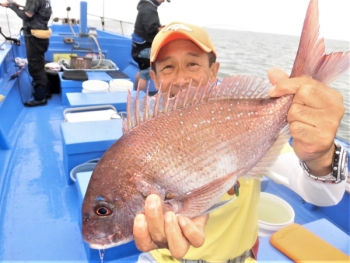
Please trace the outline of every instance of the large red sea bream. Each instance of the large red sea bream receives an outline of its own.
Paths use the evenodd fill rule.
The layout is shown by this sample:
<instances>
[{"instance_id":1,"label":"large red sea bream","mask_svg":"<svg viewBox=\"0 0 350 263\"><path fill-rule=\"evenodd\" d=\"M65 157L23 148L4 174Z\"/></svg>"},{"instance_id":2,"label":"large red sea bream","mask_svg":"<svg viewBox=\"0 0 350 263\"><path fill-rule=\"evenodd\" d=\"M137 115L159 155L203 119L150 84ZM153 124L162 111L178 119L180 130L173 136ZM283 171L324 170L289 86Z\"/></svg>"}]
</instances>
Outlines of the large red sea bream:
<instances>
[{"instance_id":1,"label":"large red sea bream","mask_svg":"<svg viewBox=\"0 0 350 263\"><path fill-rule=\"evenodd\" d=\"M268 98L267 92L272 86L267 80L254 77L237 75L227 78L219 85L196 87L188 87L178 93L175 97L169 98L169 94L159 93L155 96L140 100L129 97L128 102L127 118L124 122L124 135L108 149L94 169L84 200L82 211L82 230L84 239L93 248L106 248L125 243L133 239L132 229L135 215L143 211L145 199L151 193L157 193L163 201L163 208L192 218L202 214L218 202L219 198L232 187L240 176L257 176L264 173L274 162L283 146L290 137L286 116L293 99L292 94L275 99ZM311 0L306 16L299 47L292 71L291 77L306 75L324 83L328 84L349 68L350 53L339 52L326 55L323 39L318 39L318 11L317 0Z\"/></svg>"}]
</instances>

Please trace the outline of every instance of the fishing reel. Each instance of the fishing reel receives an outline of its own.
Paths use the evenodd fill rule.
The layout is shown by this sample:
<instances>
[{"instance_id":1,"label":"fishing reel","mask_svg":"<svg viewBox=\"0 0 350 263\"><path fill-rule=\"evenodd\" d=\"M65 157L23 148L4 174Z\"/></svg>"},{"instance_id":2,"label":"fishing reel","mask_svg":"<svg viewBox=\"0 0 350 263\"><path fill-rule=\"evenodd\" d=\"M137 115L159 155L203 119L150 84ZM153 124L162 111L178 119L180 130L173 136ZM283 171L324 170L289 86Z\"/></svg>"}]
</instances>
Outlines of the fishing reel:
<instances>
[{"instance_id":1,"label":"fishing reel","mask_svg":"<svg viewBox=\"0 0 350 263\"><path fill-rule=\"evenodd\" d=\"M1 26L0 28L0 33L5 39L5 41L13 41L13 43L14 43L18 46L20 46L20 40L15 38L7 37L2 33Z\"/></svg>"}]
</instances>

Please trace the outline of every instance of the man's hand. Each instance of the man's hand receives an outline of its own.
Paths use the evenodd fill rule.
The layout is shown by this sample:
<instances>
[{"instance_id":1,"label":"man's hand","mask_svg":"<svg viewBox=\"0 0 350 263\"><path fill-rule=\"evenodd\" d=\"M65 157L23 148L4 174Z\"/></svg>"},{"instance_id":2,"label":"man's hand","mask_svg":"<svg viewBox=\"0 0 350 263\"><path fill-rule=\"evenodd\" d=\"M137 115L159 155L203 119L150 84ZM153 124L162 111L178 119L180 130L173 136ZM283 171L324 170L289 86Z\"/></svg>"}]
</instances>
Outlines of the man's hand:
<instances>
[{"instance_id":1,"label":"man's hand","mask_svg":"<svg viewBox=\"0 0 350 263\"><path fill-rule=\"evenodd\" d=\"M310 169L312 174L316 176L328 175L331 171L331 165L335 148L334 143L334 139L340 123L345 111L343 104L343 97L339 92L309 77L302 77L290 78L286 73L277 68L273 68L268 71L268 76L271 82L275 86L269 92L270 97L278 97L289 94L295 95L287 117L293 139L293 147L296 154L300 160L305 161Z\"/></svg>"},{"instance_id":2,"label":"man's hand","mask_svg":"<svg viewBox=\"0 0 350 263\"><path fill-rule=\"evenodd\" d=\"M188 251L191 245L195 247L199 247L203 245L205 238L204 229L209 216L207 215L202 216L192 219L185 217L175 215L174 212L169 212L163 213L161 201L159 196L152 194L146 198L144 214L138 214L135 218L133 230L135 244L140 251L147 252L154 249L161 248L168 248L173 257L178 258L182 258Z\"/></svg>"},{"instance_id":3,"label":"man's hand","mask_svg":"<svg viewBox=\"0 0 350 263\"><path fill-rule=\"evenodd\" d=\"M7 2L3 3L0 3L1 6L4 7L8 7L9 3Z\"/></svg>"}]
</instances>

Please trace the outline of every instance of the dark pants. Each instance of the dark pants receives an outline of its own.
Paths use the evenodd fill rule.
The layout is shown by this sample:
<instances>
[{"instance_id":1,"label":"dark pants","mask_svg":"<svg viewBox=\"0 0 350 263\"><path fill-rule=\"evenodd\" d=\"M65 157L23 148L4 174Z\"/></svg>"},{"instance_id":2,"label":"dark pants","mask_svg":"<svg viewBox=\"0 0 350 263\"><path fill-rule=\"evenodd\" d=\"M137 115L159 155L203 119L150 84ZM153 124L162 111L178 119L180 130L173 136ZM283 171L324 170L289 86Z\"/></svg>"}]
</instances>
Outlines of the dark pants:
<instances>
[{"instance_id":1,"label":"dark pants","mask_svg":"<svg viewBox=\"0 0 350 263\"><path fill-rule=\"evenodd\" d=\"M142 70L146 69L150 67L150 58L139 57L140 52L145 49L151 47L151 43L145 42L147 43L142 44L138 44L134 42L132 42L132 47L131 54L133 58L138 64L140 70Z\"/></svg>"},{"instance_id":2,"label":"dark pants","mask_svg":"<svg viewBox=\"0 0 350 263\"><path fill-rule=\"evenodd\" d=\"M45 70L45 56L44 58L45 53L48 49L49 43L49 39L41 39L31 36L25 36L26 51L27 55L29 74L33 78L34 96L34 100L42 100L46 98L48 79L47 74Z\"/></svg>"}]
</instances>

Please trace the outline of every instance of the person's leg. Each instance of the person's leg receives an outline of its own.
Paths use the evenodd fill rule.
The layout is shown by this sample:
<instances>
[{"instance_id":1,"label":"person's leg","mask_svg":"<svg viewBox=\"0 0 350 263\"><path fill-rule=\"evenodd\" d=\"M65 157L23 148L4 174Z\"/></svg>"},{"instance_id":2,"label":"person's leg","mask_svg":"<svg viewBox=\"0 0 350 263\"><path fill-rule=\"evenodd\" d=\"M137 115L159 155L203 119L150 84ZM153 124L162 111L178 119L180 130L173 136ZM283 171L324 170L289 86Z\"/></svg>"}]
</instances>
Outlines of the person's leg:
<instances>
[{"instance_id":1,"label":"person's leg","mask_svg":"<svg viewBox=\"0 0 350 263\"><path fill-rule=\"evenodd\" d=\"M46 104L46 99L48 80L47 74L45 70L45 59L44 57L49 45L49 39L40 39L33 37L26 37L25 39L28 64L29 73L33 79L34 91L33 95L35 100L26 102L24 106L37 106Z\"/></svg>"},{"instance_id":2,"label":"person's leg","mask_svg":"<svg viewBox=\"0 0 350 263\"><path fill-rule=\"evenodd\" d=\"M143 58L150 58L150 56L151 48L147 48L143 49L139 54L138 57Z\"/></svg>"},{"instance_id":3,"label":"person's leg","mask_svg":"<svg viewBox=\"0 0 350 263\"><path fill-rule=\"evenodd\" d=\"M140 75L139 80L137 85L137 89L140 90L147 91L148 83L150 79L150 75L149 73L151 68L149 66L149 68L142 70L140 70Z\"/></svg>"},{"instance_id":4,"label":"person's leg","mask_svg":"<svg viewBox=\"0 0 350 263\"><path fill-rule=\"evenodd\" d=\"M148 82L150 78L149 71L150 71L150 67L146 68L148 69L143 69L139 71L139 77L136 82L136 89L142 90L146 92L147 86L148 86ZM150 58L150 54L151 48L145 48L139 53L138 57L142 58L146 58L148 59Z\"/></svg>"}]
</instances>

